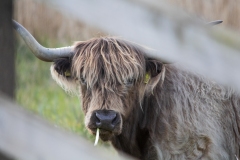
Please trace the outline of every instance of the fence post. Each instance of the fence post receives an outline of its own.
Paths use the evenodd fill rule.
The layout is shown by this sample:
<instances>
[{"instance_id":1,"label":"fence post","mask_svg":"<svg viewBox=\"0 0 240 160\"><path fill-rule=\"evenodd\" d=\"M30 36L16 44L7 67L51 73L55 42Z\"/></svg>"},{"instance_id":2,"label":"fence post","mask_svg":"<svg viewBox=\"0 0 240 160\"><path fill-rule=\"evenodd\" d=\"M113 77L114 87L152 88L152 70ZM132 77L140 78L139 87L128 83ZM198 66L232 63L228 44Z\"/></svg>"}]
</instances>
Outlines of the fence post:
<instances>
[{"instance_id":1,"label":"fence post","mask_svg":"<svg viewBox=\"0 0 240 160\"><path fill-rule=\"evenodd\" d=\"M13 39L12 28L11 23L13 6L12 4L12 0L1 0L0 3L0 56L1 54L0 63L0 91L12 98L14 98L15 79L14 81L15 74L14 67L15 67L14 62L14 56ZM0 159L3 160L11 160L11 158L7 155L0 152Z\"/></svg>"},{"instance_id":2,"label":"fence post","mask_svg":"<svg viewBox=\"0 0 240 160\"><path fill-rule=\"evenodd\" d=\"M12 24L11 19L12 21L13 1L11 0L0 0L0 56L1 54L0 63L0 91L7 95L8 96L14 99L15 95L15 69L14 60L15 62L13 39L13 33Z\"/></svg>"}]
</instances>

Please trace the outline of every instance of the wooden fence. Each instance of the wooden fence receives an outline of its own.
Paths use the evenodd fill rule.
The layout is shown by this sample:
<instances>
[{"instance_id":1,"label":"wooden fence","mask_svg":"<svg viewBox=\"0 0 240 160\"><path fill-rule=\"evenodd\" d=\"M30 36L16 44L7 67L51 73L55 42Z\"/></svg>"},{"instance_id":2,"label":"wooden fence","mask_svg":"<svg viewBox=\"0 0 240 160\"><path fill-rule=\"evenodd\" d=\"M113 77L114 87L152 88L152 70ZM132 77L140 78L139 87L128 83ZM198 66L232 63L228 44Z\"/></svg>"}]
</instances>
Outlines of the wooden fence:
<instances>
[{"instance_id":1,"label":"wooden fence","mask_svg":"<svg viewBox=\"0 0 240 160\"><path fill-rule=\"evenodd\" d=\"M28 160L82 160L80 159L89 160L93 160L100 159L98 160L127 159L125 158L121 158L115 153L106 150L106 149L95 147L91 144L82 138L57 128L50 124L45 121L39 117L25 110L17 105L5 96L0 93L0 150L10 157L15 159Z\"/></svg>"},{"instance_id":2,"label":"wooden fence","mask_svg":"<svg viewBox=\"0 0 240 160\"><path fill-rule=\"evenodd\" d=\"M177 62L183 64L187 68L213 79L223 84L232 86L240 91L240 76L239 72L240 64L240 36L236 33L216 27L211 28L201 21L194 19L178 10L169 6L162 1L156 0L106 0L102 1L82 0L81 1L75 0L64 1L50 0L51 1L42 0L65 13L95 27L97 27L109 34L115 36L119 36L123 38L146 46L154 49L150 55L159 58L168 60L171 62Z\"/></svg>"},{"instance_id":3,"label":"wooden fence","mask_svg":"<svg viewBox=\"0 0 240 160\"><path fill-rule=\"evenodd\" d=\"M106 0L102 1L94 0L70 0L66 1L52 0L50 1L44 0L48 3L64 12L69 14L88 24L98 27L111 35L124 37L123 38L152 48L151 56L167 60L171 62L177 62L194 71L214 79L219 82L233 87L240 91L240 62L240 40L237 35L231 32L217 28L211 28L200 22L190 18L183 13L177 12L173 9L155 0ZM10 101L4 96L0 94L0 150L11 157L18 159L30 160L39 159L72 159L129 159L125 157L121 158L100 148L95 148L79 137L60 130L42 120L38 117L29 113Z\"/></svg>"}]
</instances>

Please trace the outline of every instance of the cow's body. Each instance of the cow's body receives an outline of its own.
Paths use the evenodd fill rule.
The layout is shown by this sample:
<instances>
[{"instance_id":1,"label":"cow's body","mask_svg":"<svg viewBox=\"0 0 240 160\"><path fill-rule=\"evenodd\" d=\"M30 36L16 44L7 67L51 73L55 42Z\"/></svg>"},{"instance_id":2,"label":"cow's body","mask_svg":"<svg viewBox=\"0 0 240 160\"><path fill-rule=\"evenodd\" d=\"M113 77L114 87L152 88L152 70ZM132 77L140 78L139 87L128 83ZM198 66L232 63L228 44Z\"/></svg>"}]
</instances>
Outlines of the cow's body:
<instances>
[{"instance_id":1,"label":"cow's body","mask_svg":"<svg viewBox=\"0 0 240 160\"><path fill-rule=\"evenodd\" d=\"M206 159L230 160L235 159L235 156L239 157L239 145L240 139L239 135L240 124L239 119L240 107L240 101L239 96L234 95L232 91L225 88L205 79L199 77L187 72L177 69L171 65L166 65L166 75L165 80L162 86L157 86L155 91L151 96L144 97L143 112L138 104L127 121L121 135L113 138L112 143L117 149L122 150L141 159L161 159L165 160Z\"/></svg>"},{"instance_id":2,"label":"cow's body","mask_svg":"<svg viewBox=\"0 0 240 160\"><path fill-rule=\"evenodd\" d=\"M71 63L72 78L64 78L63 74L65 71L63 64L68 63L61 59L52 66L52 74L54 79L67 88L70 82L76 84L73 77L80 81L80 89L82 104L86 117L86 125L92 134L96 134L96 119L95 115L97 110L113 110L120 115L120 122L116 125L117 131L105 132L105 128L101 130L100 126L100 136L104 141L108 140L112 142L113 146L117 149L140 159L162 159L166 160L197 159L206 159L231 160L239 157L240 141L240 135L239 131L240 127L240 97L230 89L219 85L214 82L179 68L173 64L163 64L161 61L147 58L143 51L137 49L127 42L110 38L100 38L91 41L78 43L75 48ZM132 86L125 83L124 77L128 77L130 74L134 80ZM144 81L147 74L150 74L150 80ZM84 77L83 81L80 77Z\"/></svg>"}]
</instances>

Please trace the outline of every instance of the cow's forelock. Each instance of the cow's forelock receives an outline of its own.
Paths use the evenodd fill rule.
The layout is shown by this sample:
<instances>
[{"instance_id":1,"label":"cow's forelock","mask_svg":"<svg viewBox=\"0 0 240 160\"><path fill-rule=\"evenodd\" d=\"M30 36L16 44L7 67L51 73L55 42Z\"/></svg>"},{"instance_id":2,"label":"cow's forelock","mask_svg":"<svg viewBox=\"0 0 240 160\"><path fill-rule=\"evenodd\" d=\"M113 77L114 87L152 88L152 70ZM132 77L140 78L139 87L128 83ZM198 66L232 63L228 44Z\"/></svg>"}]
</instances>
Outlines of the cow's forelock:
<instances>
[{"instance_id":1,"label":"cow's forelock","mask_svg":"<svg viewBox=\"0 0 240 160\"><path fill-rule=\"evenodd\" d=\"M119 84L124 84L128 79L133 78L138 79L144 76L144 71L145 63L143 55L137 53L137 51L134 47L123 41L121 43L119 40L112 38L99 38L88 41L84 42L78 42L75 46L75 55L73 58L73 64L72 68L73 72L77 77L86 79L88 87L91 87L96 84L98 80L101 80L104 85L112 86L113 87Z\"/></svg>"},{"instance_id":2,"label":"cow's forelock","mask_svg":"<svg viewBox=\"0 0 240 160\"><path fill-rule=\"evenodd\" d=\"M139 53L137 49L130 45L126 42L118 40L114 38L99 38L84 42L77 42L75 49L75 55L73 59L72 73L82 81L84 81L86 88L92 90L96 90L96 92L102 93L106 91L116 95L120 97L127 93L132 86L129 86L128 82L133 80L135 84L143 80L143 77L145 73L145 60L143 54Z\"/></svg>"}]
</instances>

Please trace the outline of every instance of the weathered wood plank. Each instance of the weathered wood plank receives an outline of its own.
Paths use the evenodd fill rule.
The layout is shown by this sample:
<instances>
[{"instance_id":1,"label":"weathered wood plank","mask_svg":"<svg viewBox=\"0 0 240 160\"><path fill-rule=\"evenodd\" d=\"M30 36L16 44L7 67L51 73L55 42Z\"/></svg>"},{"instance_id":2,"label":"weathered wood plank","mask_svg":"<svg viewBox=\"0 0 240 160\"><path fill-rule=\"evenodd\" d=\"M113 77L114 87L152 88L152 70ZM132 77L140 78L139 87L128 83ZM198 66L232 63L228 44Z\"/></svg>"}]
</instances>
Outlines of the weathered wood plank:
<instances>
[{"instance_id":1,"label":"weathered wood plank","mask_svg":"<svg viewBox=\"0 0 240 160\"><path fill-rule=\"evenodd\" d=\"M91 144L85 140L80 137L59 129L49 124L41 118L26 111L22 108L10 101L4 96L0 94L0 150L14 158L18 159L27 160L78 160L82 159L87 160L94 160L98 159L101 160L124 159L119 157L116 153L110 152L105 149L99 147L95 147Z\"/></svg>"},{"instance_id":2,"label":"weathered wood plank","mask_svg":"<svg viewBox=\"0 0 240 160\"><path fill-rule=\"evenodd\" d=\"M9 96L9 97L14 98L15 96L15 60L14 51L13 38L12 21L11 23L13 9L12 0L1 0L0 3L0 56L1 54L0 61L0 91L3 92Z\"/></svg>"},{"instance_id":3,"label":"weathered wood plank","mask_svg":"<svg viewBox=\"0 0 240 160\"><path fill-rule=\"evenodd\" d=\"M123 37L122 38L156 49L149 54L155 57L181 63L186 67L194 71L209 77L221 83L234 87L240 91L240 76L239 72L240 64L240 38L234 33L214 27L212 30L204 24L191 18L185 14L172 9L167 5L157 0L106 0L102 1L92 0L72 0L66 1L50 0L52 1L41 0L66 13L77 18L86 23L100 28L111 35Z\"/></svg>"}]
</instances>

